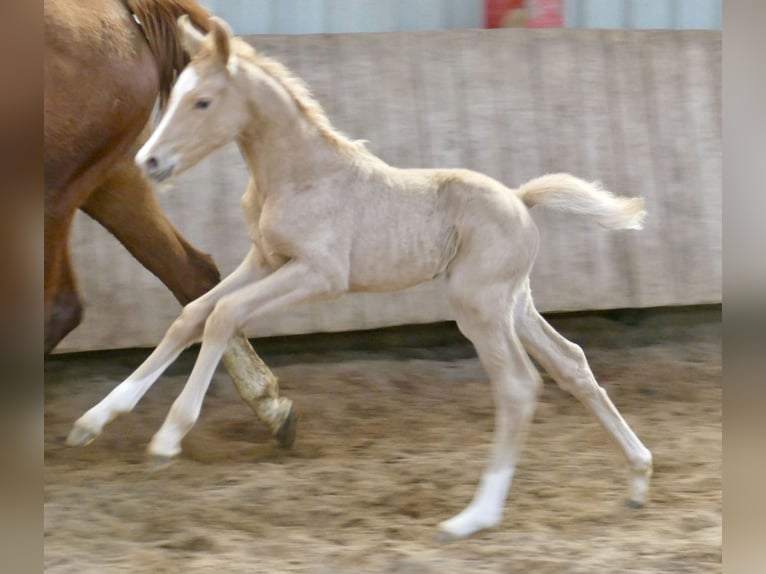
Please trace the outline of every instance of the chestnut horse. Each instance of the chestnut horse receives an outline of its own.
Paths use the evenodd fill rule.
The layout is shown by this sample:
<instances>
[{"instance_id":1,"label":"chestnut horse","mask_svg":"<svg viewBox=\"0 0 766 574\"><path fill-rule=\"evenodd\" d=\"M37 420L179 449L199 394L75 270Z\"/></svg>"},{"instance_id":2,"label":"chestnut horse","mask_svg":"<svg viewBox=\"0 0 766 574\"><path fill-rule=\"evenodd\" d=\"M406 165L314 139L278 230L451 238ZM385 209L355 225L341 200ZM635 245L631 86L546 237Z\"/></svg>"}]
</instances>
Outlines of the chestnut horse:
<instances>
[{"instance_id":1,"label":"chestnut horse","mask_svg":"<svg viewBox=\"0 0 766 574\"><path fill-rule=\"evenodd\" d=\"M76 209L81 209L111 232L141 264L157 276L183 305L201 296L220 281L219 271L210 257L194 248L174 227L158 205L152 187L134 164L133 155L149 135L151 114L158 100L162 111L175 79L188 61L177 36L176 18L185 13L201 30L208 30L208 12L193 0L46 0L44 6L45 35L44 78L44 224L44 290L45 350L46 354L81 321L82 311L68 250L68 239ZM285 445L294 439L295 421L290 400L279 397L276 378L255 353L246 338L240 335L228 349L224 362L242 397Z\"/></svg>"}]
</instances>

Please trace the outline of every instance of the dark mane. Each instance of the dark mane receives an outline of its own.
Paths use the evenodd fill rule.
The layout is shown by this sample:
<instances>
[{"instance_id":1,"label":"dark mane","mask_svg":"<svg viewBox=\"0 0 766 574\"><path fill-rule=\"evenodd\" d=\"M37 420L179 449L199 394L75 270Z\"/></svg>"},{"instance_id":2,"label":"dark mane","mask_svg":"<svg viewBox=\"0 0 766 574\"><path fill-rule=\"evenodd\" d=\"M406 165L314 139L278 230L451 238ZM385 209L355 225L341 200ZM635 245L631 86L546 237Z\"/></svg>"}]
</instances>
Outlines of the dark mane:
<instances>
[{"instance_id":1,"label":"dark mane","mask_svg":"<svg viewBox=\"0 0 766 574\"><path fill-rule=\"evenodd\" d=\"M188 63L189 59L181 45L176 22L181 15L188 14L193 24L206 34L209 30L209 12L194 0L124 0L127 7L139 21L142 30L156 61L160 79L159 93L160 110L164 110L176 77Z\"/></svg>"}]
</instances>

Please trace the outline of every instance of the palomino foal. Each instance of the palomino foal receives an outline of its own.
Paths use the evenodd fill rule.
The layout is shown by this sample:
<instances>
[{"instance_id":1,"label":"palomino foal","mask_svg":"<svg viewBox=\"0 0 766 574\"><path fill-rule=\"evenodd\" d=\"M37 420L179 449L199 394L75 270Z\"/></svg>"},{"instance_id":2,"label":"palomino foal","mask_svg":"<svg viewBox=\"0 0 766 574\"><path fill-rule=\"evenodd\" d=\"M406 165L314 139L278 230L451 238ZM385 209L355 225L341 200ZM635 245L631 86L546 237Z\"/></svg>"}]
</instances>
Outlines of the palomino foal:
<instances>
[{"instance_id":1,"label":"palomino foal","mask_svg":"<svg viewBox=\"0 0 766 574\"><path fill-rule=\"evenodd\" d=\"M278 63L255 52L245 41L233 37L225 22L212 18L210 34L203 36L183 17L178 24L192 60L174 86L167 112L154 134L135 157L138 164L156 181L180 173L230 141L236 140L253 176L241 201L253 247L239 267L215 288L186 306L156 349L138 370L75 423L81 434L96 436L115 415L129 410L185 347L201 339L201 350L188 382L148 447L151 457L170 458L180 453L182 439L197 420L205 392L228 341L250 321L277 310L305 302L335 297L348 292L397 290L441 275L457 325L475 347L492 384L496 406L496 432L491 456L472 502L460 513L439 525L444 538L464 537L500 522L511 479L536 401L540 379L526 352L536 358L561 386L574 394L600 423L624 454L630 468L629 497L634 506L645 502L653 459L595 380L581 349L558 334L536 311L530 294L529 275L538 247L538 232L527 209L538 204L591 217L608 229L639 229L644 215L643 200L618 197L568 174L544 175L513 190L482 174L464 170L419 170L393 168L335 130L302 83Z\"/></svg>"}]
</instances>

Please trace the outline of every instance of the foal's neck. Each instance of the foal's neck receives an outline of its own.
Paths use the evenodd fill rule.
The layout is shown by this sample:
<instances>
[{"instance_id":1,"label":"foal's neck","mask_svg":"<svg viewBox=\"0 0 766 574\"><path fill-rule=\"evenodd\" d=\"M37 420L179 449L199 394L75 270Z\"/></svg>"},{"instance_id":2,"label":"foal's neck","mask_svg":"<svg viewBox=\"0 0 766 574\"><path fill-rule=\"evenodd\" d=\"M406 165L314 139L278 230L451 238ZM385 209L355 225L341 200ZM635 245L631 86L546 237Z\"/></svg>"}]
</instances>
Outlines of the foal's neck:
<instances>
[{"instance_id":1,"label":"foal's neck","mask_svg":"<svg viewBox=\"0 0 766 574\"><path fill-rule=\"evenodd\" d=\"M337 169L342 160L341 152L300 109L297 103L275 78L250 78L251 88L246 91L249 95L250 123L237 140L241 151L255 180L260 193L271 194L298 187L304 188L311 185L324 175Z\"/></svg>"}]
</instances>

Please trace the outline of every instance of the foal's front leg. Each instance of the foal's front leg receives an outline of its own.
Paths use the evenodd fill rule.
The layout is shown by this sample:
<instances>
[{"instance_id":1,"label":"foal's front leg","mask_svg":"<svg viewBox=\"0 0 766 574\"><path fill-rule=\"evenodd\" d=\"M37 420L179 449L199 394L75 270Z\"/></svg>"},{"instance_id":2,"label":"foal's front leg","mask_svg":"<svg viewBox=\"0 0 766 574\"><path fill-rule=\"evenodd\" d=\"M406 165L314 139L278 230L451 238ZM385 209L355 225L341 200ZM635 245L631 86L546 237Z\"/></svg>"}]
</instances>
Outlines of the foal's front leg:
<instances>
[{"instance_id":1,"label":"foal's front leg","mask_svg":"<svg viewBox=\"0 0 766 574\"><path fill-rule=\"evenodd\" d=\"M340 294L340 289L311 267L297 261L291 261L261 281L246 286L220 299L205 323L200 352L187 384L172 406L162 426L154 436L149 446L149 455L158 463L168 460L181 452L181 441L198 419L204 397L217 365L231 337L249 321L265 313L281 309L288 306L322 298L328 298Z\"/></svg>"},{"instance_id":2,"label":"foal's front leg","mask_svg":"<svg viewBox=\"0 0 766 574\"><path fill-rule=\"evenodd\" d=\"M145 361L125 380L116 387L101 401L89 410L76 421L67 439L67 445L74 446L88 444L102 432L104 426L120 414L131 411L156 380L186 347L199 340L205 321L219 299L244 285L255 281L263 275L263 270L258 264L256 250L252 250L239 267L211 290L185 307L180 315L173 323L157 347Z\"/></svg>"}]
</instances>

